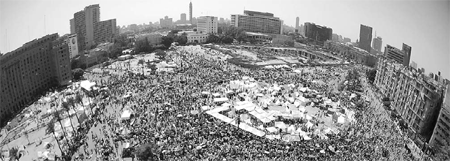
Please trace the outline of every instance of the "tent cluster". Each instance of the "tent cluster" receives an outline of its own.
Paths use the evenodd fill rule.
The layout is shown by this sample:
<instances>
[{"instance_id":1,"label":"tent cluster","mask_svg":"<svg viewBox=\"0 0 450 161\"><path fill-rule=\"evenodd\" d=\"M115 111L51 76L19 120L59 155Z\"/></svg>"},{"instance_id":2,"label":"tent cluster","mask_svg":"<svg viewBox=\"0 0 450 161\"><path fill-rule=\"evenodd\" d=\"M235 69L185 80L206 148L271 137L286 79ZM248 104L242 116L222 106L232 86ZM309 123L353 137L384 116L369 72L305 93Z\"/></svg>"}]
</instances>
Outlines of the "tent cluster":
<instances>
[{"instance_id":1,"label":"tent cluster","mask_svg":"<svg viewBox=\"0 0 450 161\"><path fill-rule=\"evenodd\" d=\"M273 85L257 81L253 78L245 76L240 80L235 80L230 82L221 93L212 93L205 91L201 95L210 95L213 99L217 106L212 108L208 106L203 106L201 110L207 110L207 113L223 121L238 126L233 121L238 120L240 128L259 136L264 136L270 139L282 139L286 141L298 141L302 138L304 140L310 140L312 135L316 135L324 139L328 139L324 134L335 133L339 133L339 125L355 122L354 112L340 105L340 101L334 101L330 98L325 97L316 91L302 86L301 84Z\"/></svg>"}]
</instances>

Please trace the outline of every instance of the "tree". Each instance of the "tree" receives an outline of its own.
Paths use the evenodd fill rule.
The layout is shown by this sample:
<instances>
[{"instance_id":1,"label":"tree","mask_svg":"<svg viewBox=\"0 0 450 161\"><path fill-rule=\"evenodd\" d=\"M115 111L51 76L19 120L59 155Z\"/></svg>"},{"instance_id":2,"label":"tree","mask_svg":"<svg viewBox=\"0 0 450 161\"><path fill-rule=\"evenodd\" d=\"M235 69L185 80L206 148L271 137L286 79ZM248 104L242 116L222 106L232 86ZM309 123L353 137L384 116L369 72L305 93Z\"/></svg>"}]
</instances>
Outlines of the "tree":
<instances>
[{"instance_id":1,"label":"tree","mask_svg":"<svg viewBox=\"0 0 450 161\"><path fill-rule=\"evenodd\" d=\"M69 111L70 111L70 106L68 102L62 102L61 105L63 109L65 109L66 112L70 123L74 133L76 131L74 126L73 125L72 119L71 119Z\"/></svg>"},{"instance_id":2,"label":"tree","mask_svg":"<svg viewBox=\"0 0 450 161\"><path fill-rule=\"evenodd\" d=\"M207 43L218 43L220 39L219 38L219 37L213 34L209 34L207 39L206 42Z\"/></svg>"},{"instance_id":3,"label":"tree","mask_svg":"<svg viewBox=\"0 0 450 161\"><path fill-rule=\"evenodd\" d=\"M188 34L184 33L183 34L179 36L175 36L174 40L176 43L177 41L179 45L186 45L187 43L187 35Z\"/></svg>"},{"instance_id":4,"label":"tree","mask_svg":"<svg viewBox=\"0 0 450 161\"><path fill-rule=\"evenodd\" d=\"M148 161L152 161L157 159L157 155L155 153L157 148L156 147L154 144L147 143L142 145L136 149L136 155L139 160Z\"/></svg>"},{"instance_id":5,"label":"tree","mask_svg":"<svg viewBox=\"0 0 450 161\"><path fill-rule=\"evenodd\" d=\"M147 37L144 38L139 40L135 43L135 50L137 53L144 52L152 52L153 50L149 42Z\"/></svg>"},{"instance_id":6,"label":"tree","mask_svg":"<svg viewBox=\"0 0 450 161\"><path fill-rule=\"evenodd\" d=\"M28 131L24 131L24 135L26 138L28 142L28 144L30 144L29 137L29 132Z\"/></svg>"},{"instance_id":7,"label":"tree","mask_svg":"<svg viewBox=\"0 0 450 161\"><path fill-rule=\"evenodd\" d=\"M59 122L59 123L61 127L61 131L62 131L64 136L65 136L67 144L69 144L69 141L67 137L68 136L64 127L61 121L62 120L61 115L59 111L56 111L52 113L53 117L53 119L54 119Z\"/></svg>"},{"instance_id":8,"label":"tree","mask_svg":"<svg viewBox=\"0 0 450 161\"><path fill-rule=\"evenodd\" d=\"M81 123L77 114L77 110L75 106L76 102L75 104L75 99L73 97L69 97L68 99L67 97L67 101L68 105L72 106L72 108L75 112L75 115L77 120L80 125L81 125Z\"/></svg>"},{"instance_id":9,"label":"tree","mask_svg":"<svg viewBox=\"0 0 450 161\"><path fill-rule=\"evenodd\" d=\"M174 38L169 36L164 36L160 39L162 39L162 44L167 48L169 48L174 41Z\"/></svg>"},{"instance_id":10,"label":"tree","mask_svg":"<svg viewBox=\"0 0 450 161\"><path fill-rule=\"evenodd\" d=\"M366 72L366 76L368 79L370 84L373 84L374 81L376 76L376 70L375 69L371 69Z\"/></svg>"},{"instance_id":11,"label":"tree","mask_svg":"<svg viewBox=\"0 0 450 161\"><path fill-rule=\"evenodd\" d=\"M77 69L72 70L73 79L75 80L79 80L82 79L84 72L84 70L80 68L75 68Z\"/></svg>"},{"instance_id":12,"label":"tree","mask_svg":"<svg viewBox=\"0 0 450 161\"><path fill-rule=\"evenodd\" d=\"M62 153L63 153L63 149L62 151L59 141L56 136L55 131L55 129L54 124L55 124L54 120L52 120L47 124L46 133L47 134L52 133L54 137L57 142L59 148L61 152Z\"/></svg>"},{"instance_id":13,"label":"tree","mask_svg":"<svg viewBox=\"0 0 450 161\"><path fill-rule=\"evenodd\" d=\"M227 44L229 44L233 43L233 38L230 36L224 36L221 38L221 42Z\"/></svg>"},{"instance_id":14,"label":"tree","mask_svg":"<svg viewBox=\"0 0 450 161\"><path fill-rule=\"evenodd\" d=\"M166 52L165 52L161 50L156 50L155 53L156 51L155 55L159 57L160 59L164 59L166 55Z\"/></svg>"},{"instance_id":15,"label":"tree","mask_svg":"<svg viewBox=\"0 0 450 161\"><path fill-rule=\"evenodd\" d=\"M145 60L144 59L140 59L140 61L139 59L137 64L142 66L142 74L144 74L144 66Z\"/></svg>"}]
</instances>

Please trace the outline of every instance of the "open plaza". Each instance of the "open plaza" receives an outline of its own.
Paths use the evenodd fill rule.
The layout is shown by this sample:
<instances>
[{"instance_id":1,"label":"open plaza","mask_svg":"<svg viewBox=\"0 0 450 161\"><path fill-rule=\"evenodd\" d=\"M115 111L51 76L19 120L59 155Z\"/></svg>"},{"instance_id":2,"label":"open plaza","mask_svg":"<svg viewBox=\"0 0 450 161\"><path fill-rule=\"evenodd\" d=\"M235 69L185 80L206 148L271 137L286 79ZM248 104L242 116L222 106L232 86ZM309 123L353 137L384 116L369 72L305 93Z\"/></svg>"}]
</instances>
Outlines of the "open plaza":
<instances>
[{"instance_id":1,"label":"open plaza","mask_svg":"<svg viewBox=\"0 0 450 161\"><path fill-rule=\"evenodd\" d=\"M316 59L311 59L312 55L304 54L299 56L292 53L303 52L284 49L254 49L245 47L210 45L173 46L162 55L155 53L133 55L122 60L117 60L90 68L84 75L84 80L72 83L66 87L49 92L27 108L2 131L1 141L2 159L9 157L9 149L16 148L21 156L20 160L132 160L144 144L151 146L152 158L163 160L359 160L409 160L415 157L405 145L409 143L387 113L382 107L381 98L367 83L364 76L364 67L319 54Z\"/></svg>"}]
</instances>

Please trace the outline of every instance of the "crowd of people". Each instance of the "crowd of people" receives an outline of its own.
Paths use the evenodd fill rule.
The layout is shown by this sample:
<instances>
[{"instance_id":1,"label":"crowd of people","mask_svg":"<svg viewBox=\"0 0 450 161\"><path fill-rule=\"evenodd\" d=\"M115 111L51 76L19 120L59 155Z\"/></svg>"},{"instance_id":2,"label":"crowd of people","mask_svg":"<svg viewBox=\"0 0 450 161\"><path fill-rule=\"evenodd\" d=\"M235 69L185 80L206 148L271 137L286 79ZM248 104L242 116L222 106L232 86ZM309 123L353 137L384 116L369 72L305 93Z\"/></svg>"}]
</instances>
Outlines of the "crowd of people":
<instances>
[{"instance_id":1,"label":"crowd of people","mask_svg":"<svg viewBox=\"0 0 450 161\"><path fill-rule=\"evenodd\" d=\"M100 95L97 104L100 114L94 118L94 127L99 126L102 132L89 132L88 137L93 140L94 144L84 143L73 158L102 158L106 160L117 157L131 156L142 145L151 143L155 147L152 152L152 157L161 160L220 160L224 159L239 160L300 160L304 159L319 160L371 160L383 158L409 160L411 156L406 151L404 147L404 138L394 131L395 126L386 120L376 119L385 114L376 111L379 107L375 107L361 97L349 99L347 89L335 90L340 86L349 86L340 82L360 82L346 79L359 79L355 77L345 77L355 66L311 67L300 75L284 70L268 70L243 68L230 63L223 59L217 59L208 55L208 49L202 49L206 54L199 52L197 48L179 47L167 52L166 60L174 61L179 66L175 72L162 72L142 80L143 76L130 73L119 75L107 73L88 75L89 79L108 88L108 92ZM256 136L206 114L200 109L203 105L215 107L211 97L201 97L201 92L206 91L213 93L221 91L221 84L228 81L241 79L243 75L248 76L262 82L282 84L288 84L296 82L340 100L343 106L350 108L356 108L355 102L360 102L356 117L358 123L347 127L340 134L330 134L326 141L316 137L309 141L287 142L276 139L272 140ZM122 119L120 115L124 110L132 111L133 115L128 119ZM121 150L124 144L130 144L128 148ZM323 81L321 83L311 83L315 80ZM123 96L130 92L130 97ZM200 111L195 114L191 111ZM352 88L353 92L359 92Z\"/></svg>"}]
</instances>

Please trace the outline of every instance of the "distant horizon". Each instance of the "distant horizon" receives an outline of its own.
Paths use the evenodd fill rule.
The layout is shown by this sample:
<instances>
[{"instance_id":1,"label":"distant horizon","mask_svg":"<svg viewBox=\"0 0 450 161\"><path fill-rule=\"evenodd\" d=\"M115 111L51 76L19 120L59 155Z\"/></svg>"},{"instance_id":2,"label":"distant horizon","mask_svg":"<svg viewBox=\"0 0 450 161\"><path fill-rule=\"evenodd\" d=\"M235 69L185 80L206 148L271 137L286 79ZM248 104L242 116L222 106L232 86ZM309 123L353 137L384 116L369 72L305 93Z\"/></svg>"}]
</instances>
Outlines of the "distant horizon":
<instances>
[{"instance_id":1,"label":"distant horizon","mask_svg":"<svg viewBox=\"0 0 450 161\"><path fill-rule=\"evenodd\" d=\"M382 0L348 0L338 1L316 0L285 0L279 1L261 0L257 3L253 0L240 1L236 0L221 1L217 0L193 0L193 17L208 15L226 19L230 19L230 14L243 14L244 10L273 13L275 17L281 18L286 26L295 27L295 20L298 16L300 20L299 25L308 22L332 28L334 33L349 38L354 42L359 38L360 23L372 27L372 38L382 37L382 51L387 44L401 49L403 43L407 44L412 47L411 60L417 63L418 68L425 68L426 73L441 71L441 75L445 78L450 78L450 30L450 2L443 0L415 0L411 1L403 0L386 1ZM70 20L75 12L81 11L87 6L94 4L100 4L100 20L116 19L118 26L126 26L132 24L154 23L165 16L171 17L175 21L180 19L180 14L185 13L188 21L189 17L189 0L158 1L152 0L132 0L128 1L110 0L82 0L78 1L68 0L1 0L0 5L0 52L7 53L16 49L28 42L48 34L57 33L61 36L70 33Z\"/></svg>"}]
</instances>

